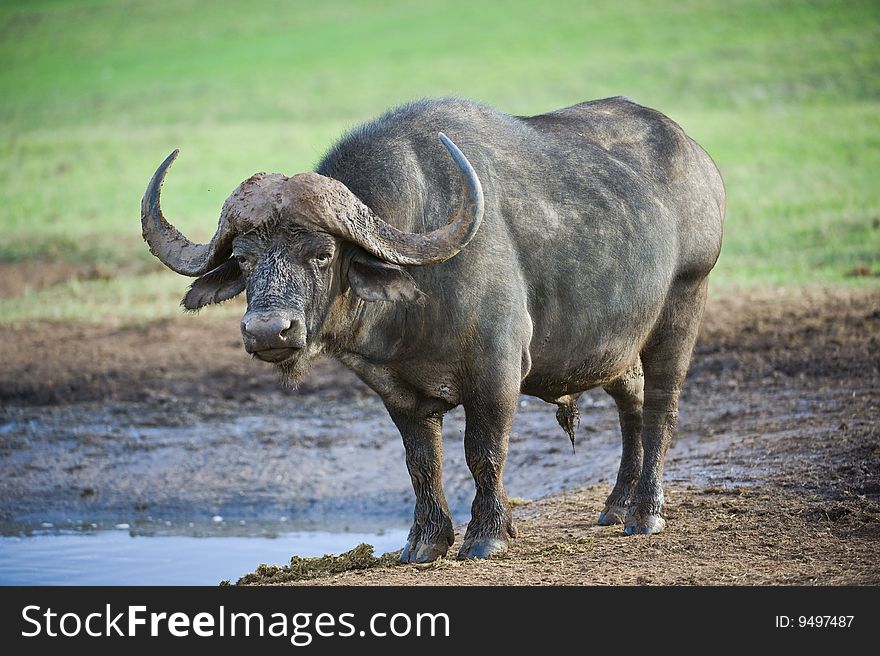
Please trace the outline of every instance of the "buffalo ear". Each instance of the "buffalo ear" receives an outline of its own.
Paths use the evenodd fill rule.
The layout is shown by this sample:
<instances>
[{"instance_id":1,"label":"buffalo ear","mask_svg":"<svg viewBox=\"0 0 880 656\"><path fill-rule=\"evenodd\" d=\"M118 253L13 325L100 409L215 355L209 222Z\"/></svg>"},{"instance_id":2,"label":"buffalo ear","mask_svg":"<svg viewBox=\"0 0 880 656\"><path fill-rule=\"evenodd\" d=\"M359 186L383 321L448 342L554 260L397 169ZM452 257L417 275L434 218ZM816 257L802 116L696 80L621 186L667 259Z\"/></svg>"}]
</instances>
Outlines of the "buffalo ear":
<instances>
[{"instance_id":1,"label":"buffalo ear","mask_svg":"<svg viewBox=\"0 0 880 656\"><path fill-rule=\"evenodd\" d=\"M210 304L223 302L236 296L245 289L244 277L235 259L229 259L223 264L195 280L181 301L181 305L188 311L194 311Z\"/></svg>"},{"instance_id":2,"label":"buffalo ear","mask_svg":"<svg viewBox=\"0 0 880 656\"><path fill-rule=\"evenodd\" d=\"M368 302L381 301L420 301L424 296L409 273L399 266L385 262L364 252L353 255L349 264L348 273L348 281L355 294L360 298Z\"/></svg>"}]
</instances>

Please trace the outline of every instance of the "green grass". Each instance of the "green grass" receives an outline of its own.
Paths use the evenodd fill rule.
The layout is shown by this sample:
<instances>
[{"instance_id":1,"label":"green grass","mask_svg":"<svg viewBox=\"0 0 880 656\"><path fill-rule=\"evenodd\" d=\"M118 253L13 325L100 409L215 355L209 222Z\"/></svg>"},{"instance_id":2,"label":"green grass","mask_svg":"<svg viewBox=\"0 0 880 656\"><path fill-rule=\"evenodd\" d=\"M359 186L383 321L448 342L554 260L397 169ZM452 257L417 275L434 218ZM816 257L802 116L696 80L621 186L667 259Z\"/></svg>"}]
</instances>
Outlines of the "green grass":
<instances>
[{"instance_id":1,"label":"green grass","mask_svg":"<svg viewBox=\"0 0 880 656\"><path fill-rule=\"evenodd\" d=\"M137 276L119 276L110 280L73 280L37 291L26 291L15 299L4 302L4 323L22 323L36 319L58 321L101 319L125 323L178 314L182 311L178 304L182 295L183 286L179 278L163 273L151 273ZM245 308L244 301L236 299L211 310L224 316L241 316Z\"/></svg>"},{"instance_id":2,"label":"green grass","mask_svg":"<svg viewBox=\"0 0 880 656\"><path fill-rule=\"evenodd\" d=\"M856 266L880 274L880 5L875 1L771 2L767 0L599 2L343 1L330 2L141 0L0 1L0 262L34 258L123 264L150 258L139 234L138 205L149 175L173 147L183 151L166 185L165 210L193 238L209 238L224 198L243 179L259 169L291 173L310 168L341 131L398 103L421 96L453 94L481 99L514 114L536 113L599 97L624 94L671 115L714 156L726 179L729 201L724 250L713 280L720 285L880 284L880 276L848 277ZM0 321L111 316L136 318L172 314L187 281L169 273L132 276L123 269L115 280L76 283L0 301Z\"/></svg>"}]
</instances>

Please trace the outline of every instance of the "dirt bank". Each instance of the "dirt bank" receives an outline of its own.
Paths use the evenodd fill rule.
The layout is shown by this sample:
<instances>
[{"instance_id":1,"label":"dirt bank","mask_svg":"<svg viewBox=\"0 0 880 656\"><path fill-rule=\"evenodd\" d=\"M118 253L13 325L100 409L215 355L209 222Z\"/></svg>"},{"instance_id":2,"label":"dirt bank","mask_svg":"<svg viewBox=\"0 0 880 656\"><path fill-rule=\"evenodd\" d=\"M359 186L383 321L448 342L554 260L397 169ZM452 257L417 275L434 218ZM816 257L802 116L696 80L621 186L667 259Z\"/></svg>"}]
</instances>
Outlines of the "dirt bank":
<instances>
[{"instance_id":1,"label":"dirt bank","mask_svg":"<svg viewBox=\"0 0 880 656\"><path fill-rule=\"evenodd\" d=\"M880 530L880 292L865 290L785 292L761 290L713 296L682 399L679 437L669 454L667 470L669 530L660 536L624 538L618 529L592 526L615 474L618 438L614 408L601 390L584 396L578 453L573 455L549 405L525 397L512 436L506 481L511 494L531 501L515 509L521 535L508 558L486 563L445 562L425 568L399 567L336 575L320 583L438 584L443 583L880 583L876 552ZM347 372L327 361L295 392L279 389L270 370L242 354L236 320L216 321L205 315L124 327L44 323L0 330L0 529L5 534L26 532L46 521L57 526L125 522L142 531L210 532L215 512L271 532L281 520L307 527L333 521L359 528L405 524L412 500L398 437L377 398ZM446 486L457 522L465 522L472 488L461 451L462 416L453 412L444 430L447 451Z\"/></svg>"},{"instance_id":2,"label":"dirt bank","mask_svg":"<svg viewBox=\"0 0 880 656\"><path fill-rule=\"evenodd\" d=\"M424 566L398 565L343 573L302 582L308 585L784 585L880 584L880 567L877 563L880 514L875 500L853 499L846 494L836 499L805 493L787 493L771 486L686 488L675 484L667 487L669 529L660 535L629 538L617 527L599 527L592 524L609 490L603 485L557 494L515 509L519 535L508 555L483 562L443 560ZM262 584L273 585L278 583L263 579Z\"/></svg>"}]
</instances>

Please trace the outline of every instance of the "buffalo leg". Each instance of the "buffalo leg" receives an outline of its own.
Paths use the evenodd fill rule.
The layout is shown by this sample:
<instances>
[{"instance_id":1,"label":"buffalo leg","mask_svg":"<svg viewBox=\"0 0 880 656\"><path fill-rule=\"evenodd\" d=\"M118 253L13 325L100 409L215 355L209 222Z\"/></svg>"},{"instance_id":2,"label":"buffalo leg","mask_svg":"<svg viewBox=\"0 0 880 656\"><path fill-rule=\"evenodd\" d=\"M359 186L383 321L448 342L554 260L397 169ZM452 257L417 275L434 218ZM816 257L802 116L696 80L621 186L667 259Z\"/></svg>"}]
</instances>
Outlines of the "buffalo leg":
<instances>
[{"instance_id":1,"label":"buffalo leg","mask_svg":"<svg viewBox=\"0 0 880 656\"><path fill-rule=\"evenodd\" d=\"M614 400L618 409L622 438L622 454L616 483L597 521L598 525L624 524L627 512L640 478L643 464L642 430L643 420L644 378L641 362L637 361L635 365L622 376L603 388Z\"/></svg>"},{"instance_id":2,"label":"buffalo leg","mask_svg":"<svg viewBox=\"0 0 880 656\"><path fill-rule=\"evenodd\" d=\"M405 546L400 557L401 563L423 563L432 561L445 555L454 541L454 529L442 486L442 463L443 457L442 434L442 415L432 414L425 417L412 417L390 410L391 417L401 433L406 453L406 461L416 498L413 523Z\"/></svg>"},{"instance_id":3,"label":"buffalo leg","mask_svg":"<svg viewBox=\"0 0 880 656\"><path fill-rule=\"evenodd\" d=\"M629 535L656 533L664 530L666 522L662 515L664 500L662 485L664 459L676 428L679 396L690 362L705 304L707 282L705 279L691 286L682 285L672 290L660 324L641 354L645 381L642 440L644 455L642 472L627 514L624 531Z\"/></svg>"},{"instance_id":4,"label":"buffalo leg","mask_svg":"<svg viewBox=\"0 0 880 656\"><path fill-rule=\"evenodd\" d=\"M508 391L502 389L489 394L495 398L477 398L465 403L466 425L464 445L466 460L475 482L476 493L472 506L472 517L457 557L464 559L483 558L506 551L511 537L516 535L512 522L510 507L503 487L503 471L507 453L509 434L516 409L519 390L515 388Z\"/></svg>"}]
</instances>

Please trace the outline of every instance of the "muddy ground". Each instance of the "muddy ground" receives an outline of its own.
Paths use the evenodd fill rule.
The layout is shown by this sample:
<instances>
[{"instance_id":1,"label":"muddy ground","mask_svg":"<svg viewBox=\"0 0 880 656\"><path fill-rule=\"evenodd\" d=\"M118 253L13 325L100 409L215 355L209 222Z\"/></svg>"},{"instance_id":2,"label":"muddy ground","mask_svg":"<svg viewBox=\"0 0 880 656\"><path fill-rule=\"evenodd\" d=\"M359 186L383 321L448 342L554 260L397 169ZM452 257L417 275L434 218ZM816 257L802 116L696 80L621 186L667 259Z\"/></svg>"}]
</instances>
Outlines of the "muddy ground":
<instances>
[{"instance_id":1,"label":"muddy ground","mask_svg":"<svg viewBox=\"0 0 880 656\"><path fill-rule=\"evenodd\" d=\"M713 295L682 399L679 436L666 461L668 531L658 536L628 538L617 528L592 525L616 473L619 440L613 403L601 390L583 396L576 454L554 420L555 407L524 396L512 436L506 479L520 533L508 557L480 563L446 561L425 567L407 566L338 574L317 582L330 584L849 583L880 583L880 291L835 290L723 292ZM366 530L405 526L413 503L399 438L378 399L349 373L329 361L320 364L297 391L280 390L269 367L249 359L241 350L236 319L216 320L207 311L200 316L126 326L63 323L0 327L0 534L25 534L50 524L55 528L102 528L124 521L143 534L268 533L310 527ZM466 523L472 487L462 453L463 414L456 410L445 421L446 487L456 522Z\"/></svg>"}]
</instances>

